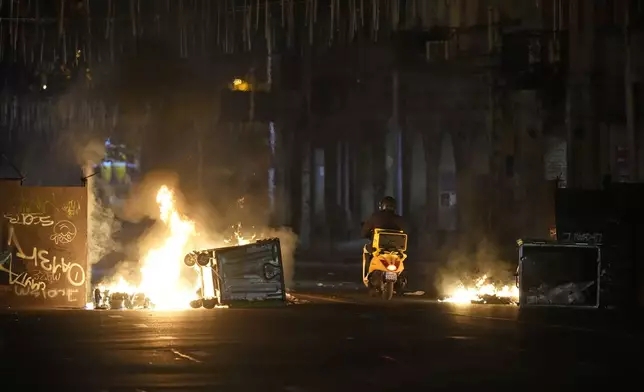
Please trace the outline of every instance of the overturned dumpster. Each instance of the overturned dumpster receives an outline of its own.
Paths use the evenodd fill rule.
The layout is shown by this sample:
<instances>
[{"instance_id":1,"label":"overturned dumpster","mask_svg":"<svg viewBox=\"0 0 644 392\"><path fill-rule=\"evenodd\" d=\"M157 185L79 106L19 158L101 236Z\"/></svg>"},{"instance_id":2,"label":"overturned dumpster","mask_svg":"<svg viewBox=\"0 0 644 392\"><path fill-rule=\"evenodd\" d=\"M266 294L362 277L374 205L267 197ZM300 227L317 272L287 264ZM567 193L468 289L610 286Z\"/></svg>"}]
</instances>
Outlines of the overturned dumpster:
<instances>
[{"instance_id":1,"label":"overturned dumpster","mask_svg":"<svg viewBox=\"0 0 644 392\"><path fill-rule=\"evenodd\" d=\"M611 183L601 190L558 189L555 196L556 240L560 243L583 243L600 245L602 262L602 283L600 288L601 304L608 307L628 307L638 304L644 307L644 243L641 239L644 232L644 206L641 202L644 198L644 183Z\"/></svg>"},{"instance_id":2,"label":"overturned dumpster","mask_svg":"<svg viewBox=\"0 0 644 392\"><path fill-rule=\"evenodd\" d=\"M260 240L251 244L210 249L191 252L184 259L185 264L190 267L199 267L201 274L201 286L199 292L199 298L191 303L192 308L204 307L211 309L218 306L242 306L260 302L266 304L286 304L286 294L280 243L278 238Z\"/></svg>"},{"instance_id":3,"label":"overturned dumpster","mask_svg":"<svg viewBox=\"0 0 644 392\"><path fill-rule=\"evenodd\" d=\"M519 306L524 307L548 306L563 307L585 307L596 308L601 305L602 267L602 254L601 249L598 245L581 243L564 243L530 240L520 240L519 245L519 264L517 272L517 284L519 288Z\"/></svg>"}]
</instances>

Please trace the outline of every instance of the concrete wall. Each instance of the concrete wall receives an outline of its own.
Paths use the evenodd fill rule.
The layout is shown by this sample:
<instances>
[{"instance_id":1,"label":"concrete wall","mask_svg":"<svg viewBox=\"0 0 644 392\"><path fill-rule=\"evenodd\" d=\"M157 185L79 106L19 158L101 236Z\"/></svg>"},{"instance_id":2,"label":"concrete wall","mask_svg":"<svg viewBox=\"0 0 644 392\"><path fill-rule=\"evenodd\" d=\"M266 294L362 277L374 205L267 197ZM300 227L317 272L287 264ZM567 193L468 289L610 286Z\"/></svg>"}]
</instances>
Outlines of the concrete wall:
<instances>
[{"instance_id":1,"label":"concrete wall","mask_svg":"<svg viewBox=\"0 0 644 392\"><path fill-rule=\"evenodd\" d=\"M0 208L2 215L0 222L0 233L2 237L0 244L0 305L14 308L29 307L49 308L62 307L83 308L87 302L87 288L91 278L87 259L88 219L87 187L37 187L21 186L19 181L0 181Z\"/></svg>"}]
</instances>

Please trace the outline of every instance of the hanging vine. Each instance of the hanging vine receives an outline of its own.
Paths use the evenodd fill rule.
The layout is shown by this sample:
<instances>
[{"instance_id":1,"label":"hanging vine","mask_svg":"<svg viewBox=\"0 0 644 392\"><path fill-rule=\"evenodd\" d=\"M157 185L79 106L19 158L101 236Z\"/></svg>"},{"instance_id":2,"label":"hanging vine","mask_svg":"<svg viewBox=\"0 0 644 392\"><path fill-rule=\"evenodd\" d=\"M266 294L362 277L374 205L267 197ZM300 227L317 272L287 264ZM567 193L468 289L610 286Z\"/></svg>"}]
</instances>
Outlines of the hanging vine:
<instances>
[{"instance_id":1,"label":"hanging vine","mask_svg":"<svg viewBox=\"0 0 644 392\"><path fill-rule=\"evenodd\" d=\"M176 36L177 54L182 57L210 56L213 52L232 53L239 51L270 51L292 48L296 45L313 46L322 43L333 45L351 44L363 32L374 41L385 38L385 32L396 30L403 19L408 22L414 18L418 7L399 0L147 0L22 0L0 1L0 63L8 59L34 65L53 62L73 66L79 49L81 54L78 63L90 64L94 61L117 63L121 53L130 54L136 50L136 42L144 37L165 40ZM263 45L254 45L263 40Z\"/></svg>"}]
</instances>

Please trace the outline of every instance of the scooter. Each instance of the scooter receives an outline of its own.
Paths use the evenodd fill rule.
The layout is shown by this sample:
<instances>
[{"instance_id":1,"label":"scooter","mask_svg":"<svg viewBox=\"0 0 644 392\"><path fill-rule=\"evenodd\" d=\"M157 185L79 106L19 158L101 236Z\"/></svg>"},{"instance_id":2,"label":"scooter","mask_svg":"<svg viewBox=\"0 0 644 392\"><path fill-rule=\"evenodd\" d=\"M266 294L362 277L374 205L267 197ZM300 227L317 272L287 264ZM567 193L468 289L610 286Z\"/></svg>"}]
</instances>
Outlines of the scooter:
<instances>
[{"instance_id":1,"label":"scooter","mask_svg":"<svg viewBox=\"0 0 644 392\"><path fill-rule=\"evenodd\" d=\"M368 289L371 296L374 297L379 295L386 300L391 300L395 292L401 295L407 284L407 278L401 275L404 270L404 262L407 257L406 253L407 247L407 234L402 231L396 230L375 229L373 235L372 246L373 252L370 252L366 244L363 249L363 282Z\"/></svg>"}]
</instances>

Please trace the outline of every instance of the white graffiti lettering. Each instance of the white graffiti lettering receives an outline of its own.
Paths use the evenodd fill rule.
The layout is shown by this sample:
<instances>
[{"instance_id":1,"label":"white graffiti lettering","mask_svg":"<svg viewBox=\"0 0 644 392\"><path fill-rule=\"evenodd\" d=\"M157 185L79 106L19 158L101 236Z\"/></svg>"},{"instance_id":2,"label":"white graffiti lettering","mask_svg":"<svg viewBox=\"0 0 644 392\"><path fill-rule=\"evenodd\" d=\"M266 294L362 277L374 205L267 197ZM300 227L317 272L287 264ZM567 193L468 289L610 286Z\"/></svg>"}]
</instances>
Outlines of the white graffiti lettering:
<instances>
[{"instance_id":1,"label":"white graffiti lettering","mask_svg":"<svg viewBox=\"0 0 644 392\"><path fill-rule=\"evenodd\" d=\"M76 302L79 290L75 288L58 288L48 289L46 283L38 280L37 275L42 272L37 272L33 277L29 276L27 272L23 272L19 274L12 271L12 259L9 257L9 269L5 268L5 263L0 263L0 270L8 273L10 287L13 287L14 293L17 296L31 296L35 298L53 299L59 297L64 298L69 302ZM49 279L56 276L52 274L48 274Z\"/></svg>"},{"instance_id":2,"label":"white graffiti lettering","mask_svg":"<svg viewBox=\"0 0 644 392\"><path fill-rule=\"evenodd\" d=\"M54 223L50 216L38 213L30 213L10 214L8 213L3 215L8 220L10 224L23 225L28 226L35 225L39 225L43 227L48 227L53 225Z\"/></svg>"},{"instance_id":3,"label":"white graffiti lettering","mask_svg":"<svg viewBox=\"0 0 644 392\"><path fill-rule=\"evenodd\" d=\"M16 248L16 256L21 259L26 261L29 260L33 261L35 266L38 267L44 271L55 275L58 273L63 273L66 277L68 282L75 287L79 287L86 283L86 273L82 266L76 263L66 263L64 257L57 258L55 255L50 260L48 257L50 253L46 250L40 250L36 247L33 247L32 254L27 256L23 251L18 241L14 230L10 229L9 245L14 245Z\"/></svg>"},{"instance_id":4,"label":"white graffiti lettering","mask_svg":"<svg viewBox=\"0 0 644 392\"><path fill-rule=\"evenodd\" d=\"M34 199L29 199L22 196L20 203L20 211L26 213L32 213L37 212L42 213L46 213L49 211L60 211L51 201L37 197ZM55 199L55 194L52 194L52 199L56 200Z\"/></svg>"},{"instance_id":5,"label":"white graffiti lettering","mask_svg":"<svg viewBox=\"0 0 644 392\"><path fill-rule=\"evenodd\" d=\"M39 271L34 272L33 275L34 279L44 282L49 283L51 283L59 281L61 277L61 272L56 273L39 270Z\"/></svg>"},{"instance_id":6,"label":"white graffiti lettering","mask_svg":"<svg viewBox=\"0 0 644 392\"><path fill-rule=\"evenodd\" d=\"M66 213L68 217L72 218L80 213L81 207L79 202L74 200L70 200L62 206L62 210Z\"/></svg>"},{"instance_id":7,"label":"white graffiti lettering","mask_svg":"<svg viewBox=\"0 0 644 392\"><path fill-rule=\"evenodd\" d=\"M576 232L572 233L568 232L562 234L562 240L568 242L566 241L589 243L596 243L598 244L602 242L603 237L602 233L592 233Z\"/></svg>"},{"instance_id":8,"label":"white graffiti lettering","mask_svg":"<svg viewBox=\"0 0 644 392\"><path fill-rule=\"evenodd\" d=\"M45 299L65 298L69 302L76 302L77 298L78 289L67 288L63 289L54 289L32 290L31 289L18 286L14 286L14 293L18 296L31 296L37 298L43 297Z\"/></svg>"},{"instance_id":9,"label":"white graffiti lettering","mask_svg":"<svg viewBox=\"0 0 644 392\"><path fill-rule=\"evenodd\" d=\"M16 275L15 273L9 273L9 284L19 286L31 291L44 291L46 288L46 283L37 281L31 277L25 272Z\"/></svg>"},{"instance_id":10,"label":"white graffiti lettering","mask_svg":"<svg viewBox=\"0 0 644 392\"><path fill-rule=\"evenodd\" d=\"M33 277L29 276L28 272L17 273L13 272L13 267L12 269L13 262L12 255L9 253L7 258L3 260L0 264L0 271L7 273L9 278L9 285L19 287L31 292L36 291L41 291L46 289L46 283L39 281ZM8 268L4 266L8 263Z\"/></svg>"},{"instance_id":11,"label":"white graffiti lettering","mask_svg":"<svg viewBox=\"0 0 644 392\"><path fill-rule=\"evenodd\" d=\"M57 244L68 244L72 242L75 238L77 234L77 229L73 223L67 220L64 220L57 222L53 229L53 233L49 238Z\"/></svg>"},{"instance_id":12,"label":"white graffiti lettering","mask_svg":"<svg viewBox=\"0 0 644 392\"><path fill-rule=\"evenodd\" d=\"M2 251L0 254L0 265L2 265L8 262L11 258L11 252L9 251Z\"/></svg>"},{"instance_id":13,"label":"white graffiti lettering","mask_svg":"<svg viewBox=\"0 0 644 392\"><path fill-rule=\"evenodd\" d=\"M67 301L70 302L76 302L77 299L76 294L80 291L77 289L68 288L64 289L57 289L47 290L47 294L48 298L65 297L66 297Z\"/></svg>"},{"instance_id":14,"label":"white graffiti lettering","mask_svg":"<svg viewBox=\"0 0 644 392\"><path fill-rule=\"evenodd\" d=\"M46 287L45 288L41 288L39 287L35 289L33 289L29 287L24 287L17 285L13 286L14 290L14 294L18 296L26 296L30 295L36 298L43 297L45 297L45 293Z\"/></svg>"},{"instance_id":15,"label":"white graffiti lettering","mask_svg":"<svg viewBox=\"0 0 644 392\"><path fill-rule=\"evenodd\" d=\"M55 255L48 259L49 253L47 250L39 250L35 247L34 247L31 255L26 255L19 251L16 256L24 260L30 260L34 261L34 265L46 272L54 274L60 273L65 274L68 282L72 285L77 287L82 286L85 282L86 278L84 269L78 263L66 263L64 257L57 258Z\"/></svg>"}]
</instances>

